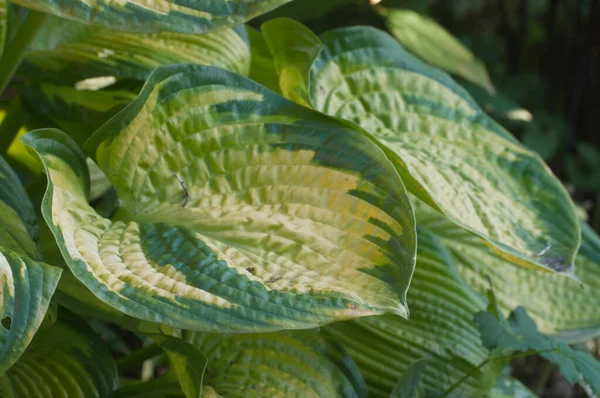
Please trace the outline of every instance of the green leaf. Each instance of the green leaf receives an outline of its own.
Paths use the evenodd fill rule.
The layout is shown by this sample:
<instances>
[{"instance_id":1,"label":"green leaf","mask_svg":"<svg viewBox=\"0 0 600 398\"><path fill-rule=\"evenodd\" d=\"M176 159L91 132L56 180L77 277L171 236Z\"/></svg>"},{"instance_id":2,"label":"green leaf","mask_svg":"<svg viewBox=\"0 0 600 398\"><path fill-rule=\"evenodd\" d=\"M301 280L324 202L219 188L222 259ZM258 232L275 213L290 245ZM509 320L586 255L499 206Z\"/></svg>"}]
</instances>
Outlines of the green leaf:
<instances>
[{"instance_id":1,"label":"green leaf","mask_svg":"<svg viewBox=\"0 0 600 398\"><path fill-rule=\"evenodd\" d=\"M479 333L473 321L473 314L484 309L486 305L483 299L470 290L458 274L449 252L431 231L419 228L417 263L408 296L411 307L411 317L409 321L393 315L366 318L327 326L326 331L342 344L359 367L372 397L389 397L399 379L403 377L414 362L427 356L430 360L422 375L426 396L437 396L467 374L474 371L477 366L488 358L489 352L479 343ZM484 396L494 384L504 365L503 361L493 361L465 381L451 396L460 397L475 397Z\"/></svg>"},{"instance_id":2,"label":"green leaf","mask_svg":"<svg viewBox=\"0 0 600 398\"><path fill-rule=\"evenodd\" d=\"M275 71L274 61L263 34L259 31L249 26L246 26L248 38L250 44L251 56L251 64L249 78L276 92L279 92L279 82L277 74Z\"/></svg>"},{"instance_id":3,"label":"green leaf","mask_svg":"<svg viewBox=\"0 0 600 398\"><path fill-rule=\"evenodd\" d=\"M127 79L146 80L152 71L161 65L183 63L210 65L245 75L250 72L250 50L245 27L241 26L204 35L175 33L159 33L145 34L121 32L110 29L93 27L57 18L51 18L40 33L43 43L37 43L38 49L28 52L18 73L30 80L45 81L55 84L70 85L81 91L98 79L113 81ZM56 37L49 43L45 36Z\"/></svg>"},{"instance_id":4,"label":"green leaf","mask_svg":"<svg viewBox=\"0 0 600 398\"><path fill-rule=\"evenodd\" d=\"M208 362L207 357L199 351L190 343L175 337L163 335L151 335L153 341L159 345L166 353L169 358L171 366L175 371L181 386L187 398L200 398L202 395L202 383L204 372Z\"/></svg>"},{"instance_id":5,"label":"green leaf","mask_svg":"<svg viewBox=\"0 0 600 398\"><path fill-rule=\"evenodd\" d=\"M20 96L26 107L35 117L45 121L47 125L54 125L68 133L81 146L92 134L98 128L137 97L135 93L127 90L113 90L109 89L100 91L80 90L69 86L43 82L39 84L29 84L19 87Z\"/></svg>"},{"instance_id":6,"label":"green leaf","mask_svg":"<svg viewBox=\"0 0 600 398\"><path fill-rule=\"evenodd\" d=\"M517 307L511 314L509 318L510 330L502 325L494 316L487 312L480 312L475 315L475 320L480 330L483 344L490 349L503 348L509 348L515 351L525 351L532 350L540 352L541 356L557 365L563 375L570 383L586 382L595 394L600 393L600 363L591 355L581 351L577 351L549 336L539 333L534 321L528 315L524 307ZM511 335L510 339L505 337Z\"/></svg>"},{"instance_id":7,"label":"green leaf","mask_svg":"<svg viewBox=\"0 0 600 398\"><path fill-rule=\"evenodd\" d=\"M582 224L583 238L581 247L575 262L575 272L581 283L562 275L525 269L496 254L480 239L448 221L430 208L415 201L413 202L419 225L426 226L435 232L450 250L458 265L458 269L465 281L481 294L485 294L489 287L488 278L492 281L498 304L506 315L522 304L544 333L556 335L569 342L581 342L600 336L600 315L597 310L600 305L600 238L589 226Z\"/></svg>"},{"instance_id":8,"label":"green leaf","mask_svg":"<svg viewBox=\"0 0 600 398\"><path fill-rule=\"evenodd\" d=\"M465 88L468 92L479 105L487 113L503 122L504 125L515 125L519 126L526 123L530 123L533 119L533 115L526 109L514 101L508 96L501 92L496 92L492 94L475 84L463 80L459 80L460 85ZM536 113L536 118L539 116Z\"/></svg>"},{"instance_id":9,"label":"green leaf","mask_svg":"<svg viewBox=\"0 0 600 398\"><path fill-rule=\"evenodd\" d=\"M412 363L393 390L389 398L424 398L424 391L422 383L424 372L428 364L429 360L428 358L423 358Z\"/></svg>"},{"instance_id":10,"label":"green leaf","mask_svg":"<svg viewBox=\"0 0 600 398\"><path fill-rule=\"evenodd\" d=\"M32 205L15 173L1 156L0 158L0 357L0 375L4 374L18 359L30 343L34 335L42 323L62 270L38 261L40 257L34 238L38 238L37 222Z\"/></svg>"},{"instance_id":11,"label":"green leaf","mask_svg":"<svg viewBox=\"0 0 600 398\"><path fill-rule=\"evenodd\" d=\"M211 387L217 395L228 397L303 396L328 397L365 397L364 383L356 366L341 347L317 330L289 331L265 334L247 334L243 335L225 334L193 333L188 340L208 357L208 365L204 378L205 385Z\"/></svg>"},{"instance_id":12,"label":"green leaf","mask_svg":"<svg viewBox=\"0 0 600 398\"><path fill-rule=\"evenodd\" d=\"M311 62L317 57L322 48L322 44L318 37L305 26L291 19L280 18L264 23L261 27L265 39L273 55L275 68L279 79L279 85L283 96L304 106L311 107L309 95L307 89L309 84L308 80Z\"/></svg>"},{"instance_id":13,"label":"green leaf","mask_svg":"<svg viewBox=\"0 0 600 398\"><path fill-rule=\"evenodd\" d=\"M184 2L169 0L133 0L127 1L95 0L11 0L22 6L61 17L91 24L103 26L115 30L135 32L163 32L167 31L183 33L193 33L198 34L240 24L256 16L266 12L290 1L286 0L200 0Z\"/></svg>"},{"instance_id":14,"label":"green leaf","mask_svg":"<svg viewBox=\"0 0 600 398\"><path fill-rule=\"evenodd\" d=\"M389 9L382 12L387 26L394 37L410 51L418 56L427 63L451 73L462 77L469 81L479 85L491 93L495 92L484 63L476 58L471 51L434 20L410 10L402 9Z\"/></svg>"},{"instance_id":15,"label":"green leaf","mask_svg":"<svg viewBox=\"0 0 600 398\"><path fill-rule=\"evenodd\" d=\"M159 68L150 78L138 99L102 127L85 145L113 185L123 206L111 221L100 216L88 205L89 177L84 156L71 140L57 130L40 130L23 138L41 157L50 180L42 211L73 274L99 299L129 316L191 330L244 332L307 328L340 320L385 313L407 314L405 295L414 266L415 234L412 210L399 178L381 150L360 133L324 116L287 101L242 76L209 67L176 65Z\"/></svg>"},{"instance_id":16,"label":"green leaf","mask_svg":"<svg viewBox=\"0 0 600 398\"><path fill-rule=\"evenodd\" d=\"M513 351L527 351L527 345L520 340L518 338L511 330L501 327L501 321L498 319L490 312L483 311L476 314L475 315L474 319L479 328L481 337L482 344L489 349L502 348L507 348Z\"/></svg>"},{"instance_id":17,"label":"green leaf","mask_svg":"<svg viewBox=\"0 0 600 398\"><path fill-rule=\"evenodd\" d=\"M368 27L354 27L331 31L321 36L326 46L312 66L309 91L314 108L360 125L376 138L394 162L409 190L460 226L482 237L501 254L521 265L571 273L580 238L580 229L574 205L558 179L554 177L538 155L520 146L513 137L485 115L464 90L443 73L424 64L405 51L396 41L383 32Z\"/></svg>"},{"instance_id":18,"label":"green leaf","mask_svg":"<svg viewBox=\"0 0 600 398\"><path fill-rule=\"evenodd\" d=\"M116 367L107 346L99 339L89 327L82 322L70 320L68 325L60 321L50 328L39 333L25 353L21 358L4 376L0 377L0 395L4 398L37 397L35 398L66 397L72 398L105 397L111 396L113 391L117 386L118 379Z\"/></svg>"}]
</instances>

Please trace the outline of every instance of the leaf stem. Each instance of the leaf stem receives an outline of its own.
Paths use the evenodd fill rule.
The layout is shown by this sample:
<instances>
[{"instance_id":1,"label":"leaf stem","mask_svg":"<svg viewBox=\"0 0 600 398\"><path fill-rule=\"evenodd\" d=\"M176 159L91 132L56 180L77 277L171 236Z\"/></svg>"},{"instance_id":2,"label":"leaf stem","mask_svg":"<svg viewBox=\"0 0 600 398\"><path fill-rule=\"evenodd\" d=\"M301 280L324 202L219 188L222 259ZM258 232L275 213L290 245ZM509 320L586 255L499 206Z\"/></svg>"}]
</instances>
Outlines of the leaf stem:
<instances>
[{"instance_id":1,"label":"leaf stem","mask_svg":"<svg viewBox=\"0 0 600 398\"><path fill-rule=\"evenodd\" d=\"M141 348L126 356L121 358L116 361L117 368L120 373L126 372L134 369L140 366L145 361L162 353L162 349L156 344L151 344Z\"/></svg>"},{"instance_id":2,"label":"leaf stem","mask_svg":"<svg viewBox=\"0 0 600 398\"><path fill-rule=\"evenodd\" d=\"M446 398L466 380L472 376L476 373L482 368L490 362L494 360L507 359L511 360L518 358L531 356L549 352L555 352L559 349L556 348L552 349L545 350L539 351L531 351L521 352L516 354L512 353L508 355L498 356L494 357L490 357L485 360L478 365L455 383L439 396L438 398Z\"/></svg>"},{"instance_id":3,"label":"leaf stem","mask_svg":"<svg viewBox=\"0 0 600 398\"><path fill-rule=\"evenodd\" d=\"M37 35L50 15L35 11L31 11L28 17L19 28L14 38L8 46L0 59L0 94L2 94L10 81L21 61L29 46Z\"/></svg>"}]
</instances>

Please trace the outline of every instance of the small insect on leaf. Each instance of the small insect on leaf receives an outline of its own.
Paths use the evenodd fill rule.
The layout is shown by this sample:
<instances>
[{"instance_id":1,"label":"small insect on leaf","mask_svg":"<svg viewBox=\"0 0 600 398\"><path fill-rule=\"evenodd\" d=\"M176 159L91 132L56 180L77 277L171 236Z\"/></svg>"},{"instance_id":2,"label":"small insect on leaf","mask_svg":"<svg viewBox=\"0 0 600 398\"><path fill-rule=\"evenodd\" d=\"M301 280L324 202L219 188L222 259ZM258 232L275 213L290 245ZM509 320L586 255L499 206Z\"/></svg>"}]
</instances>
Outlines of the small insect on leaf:
<instances>
[{"instance_id":1,"label":"small insect on leaf","mask_svg":"<svg viewBox=\"0 0 600 398\"><path fill-rule=\"evenodd\" d=\"M187 187L185 183L178 174L174 174L175 177L181 186L184 194L183 196L183 200L182 207L185 208L189 200L189 193Z\"/></svg>"}]
</instances>

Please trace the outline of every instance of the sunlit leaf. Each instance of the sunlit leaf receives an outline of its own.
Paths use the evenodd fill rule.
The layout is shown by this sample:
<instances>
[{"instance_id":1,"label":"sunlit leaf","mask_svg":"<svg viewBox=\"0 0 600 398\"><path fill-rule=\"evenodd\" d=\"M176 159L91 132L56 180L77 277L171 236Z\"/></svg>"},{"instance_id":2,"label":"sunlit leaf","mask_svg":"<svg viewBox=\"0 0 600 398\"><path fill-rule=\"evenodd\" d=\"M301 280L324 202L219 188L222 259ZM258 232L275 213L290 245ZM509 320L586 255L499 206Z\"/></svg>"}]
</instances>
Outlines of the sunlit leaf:
<instances>
[{"instance_id":1,"label":"sunlit leaf","mask_svg":"<svg viewBox=\"0 0 600 398\"><path fill-rule=\"evenodd\" d=\"M311 66L309 94L313 108L359 125L372 135L387 152L399 171L408 190L462 227L479 235L501 254L523 266L572 273L574 259L580 242L580 229L574 205L558 179L554 177L538 155L526 149L482 111L467 93L444 73L425 64L410 54L386 33L370 27L351 27L330 31L321 36L324 48Z\"/></svg>"},{"instance_id":2,"label":"sunlit leaf","mask_svg":"<svg viewBox=\"0 0 600 398\"><path fill-rule=\"evenodd\" d=\"M324 336L317 330L239 335L195 333L189 338L190 342L208 357L208 365L203 379L208 391L224 397L300 397L364 397L366 393L364 383L356 366L341 347Z\"/></svg>"},{"instance_id":3,"label":"sunlit leaf","mask_svg":"<svg viewBox=\"0 0 600 398\"><path fill-rule=\"evenodd\" d=\"M322 44L317 36L303 25L290 19L278 18L261 25L261 29L264 33L266 41L273 54L275 67L279 80L279 85L283 96L299 104L310 107L310 100L307 88L309 84L308 80L311 62L317 57L322 48ZM286 34L279 34L285 30Z\"/></svg>"},{"instance_id":4,"label":"sunlit leaf","mask_svg":"<svg viewBox=\"0 0 600 398\"><path fill-rule=\"evenodd\" d=\"M61 273L60 269L40 262L40 255L34 239L38 238L37 222L33 207L18 178L8 164L0 156L0 357L0 375L4 374L17 360L28 346L43 320Z\"/></svg>"},{"instance_id":5,"label":"sunlit leaf","mask_svg":"<svg viewBox=\"0 0 600 398\"><path fill-rule=\"evenodd\" d=\"M39 333L21 358L4 376L0 377L0 397L33 397L40 398L67 397L71 398L106 397L111 396L118 383L116 366L107 347L86 324L73 320L69 320L68 324L60 321L50 328Z\"/></svg>"},{"instance_id":6,"label":"sunlit leaf","mask_svg":"<svg viewBox=\"0 0 600 398\"><path fill-rule=\"evenodd\" d=\"M459 276L449 252L432 232L425 229L419 229L417 264L408 295L412 316L408 321L393 315L366 318L327 326L326 330L335 340L343 344L358 366L366 382L371 397L389 397L399 380L403 377L414 362L424 357L429 359L422 375L426 396L438 396L488 358L489 352L479 343L479 334L472 319L475 312L485 309L485 301L471 290ZM496 378L504 365L504 361L493 362L476 372L462 384L451 396L456 397L475 397L484 396L494 384Z\"/></svg>"},{"instance_id":7,"label":"sunlit leaf","mask_svg":"<svg viewBox=\"0 0 600 398\"><path fill-rule=\"evenodd\" d=\"M115 30L135 32L162 32L166 31L186 33L203 33L229 26L237 25L288 2L292 0L198 0L185 2L170 0L128 0L122 1L98 0L12 0L19 5L65 18L91 24L104 26Z\"/></svg>"},{"instance_id":8,"label":"sunlit leaf","mask_svg":"<svg viewBox=\"0 0 600 398\"><path fill-rule=\"evenodd\" d=\"M359 131L283 99L241 76L208 67L176 65L160 68L152 75L138 98L97 132L86 146L115 188L123 205L112 220L101 217L88 205L89 177L84 156L71 140L57 130L44 130L24 136L43 160L50 181L42 211L73 274L102 301L132 317L187 329L213 331L263 331L312 327L338 320L385 313L407 314L405 295L414 265L415 238L413 213L401 182L385 155Z\"/></svg>"}]
</instances>

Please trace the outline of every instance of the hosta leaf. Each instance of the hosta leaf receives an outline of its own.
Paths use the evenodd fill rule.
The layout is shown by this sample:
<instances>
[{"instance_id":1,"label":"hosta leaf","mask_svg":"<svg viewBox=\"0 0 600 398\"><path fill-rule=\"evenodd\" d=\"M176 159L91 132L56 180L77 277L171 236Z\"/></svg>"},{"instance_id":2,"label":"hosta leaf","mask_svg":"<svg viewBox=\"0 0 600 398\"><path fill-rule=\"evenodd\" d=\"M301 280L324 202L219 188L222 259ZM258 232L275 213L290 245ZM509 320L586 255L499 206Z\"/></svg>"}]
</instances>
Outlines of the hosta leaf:
<instances>
[{"instance_id":1,"label":"hosta leaf","mask_svg":"<svg viewBox=\"0 0 600 398\"><path fill-rule=\"evenodd\" d=\"M341 347L331 341L317 330L238 335L225 334L193 333L188 340L208 357L208 365L204 377L204 383L212 388L218 396L229 397L358 397L366 396L364 383L356 366Z\"/></svg>"},{"instance_id":2,"label":"hosta leaf","mask_svg":"<svg viewBox=\"0 0 600 398\"><path fill-rule=\"evenodd\" d=\"M411 10L403 9L389 9L382 12L387 26L394 37L410 51L418 56L426 62L453 74L459 75L467 80L479 85L490 92L494 90L484 63L476 58L472 52L434 20Z\"/></svg>"},{"instance_id":3,"label":"hosta leaf","mask_svg":"<svg viewBox=\"0 0 600 398\"><path fill-rule=\"evenodd\" d=\"M464 228L482 237L501 254L524 266L571 272L581 236L574 206L562 185L550 172L539 156L519 145L510 135L485 115L464 90L444 74L426 65L408 53L390 36L373 28L354 27L331 31L322 36L325 47L312 66L309 91L313 107L326 113L354 122L368 131L386 148L410 191Z\"/></svg>"},{"instance_id":4,"label":"hosta leaf","mask_svg":"<svg viewBox=\"0 0 600 398\"><path fill-rule=\"evenodd\" d=\"M426 396L437 396L448 388L488 358L488 351L480 344L478 330L472 320L474 313L485 308L485 302L462 281L456 270L450 254L433 233L420 227L419 232L417 263L408 297L411 307L411 319L407 321L395 315L372 317L327 326L326 330L338 341L343 344L360 369L369 389L369 397L389 397L397 382L403 377L414 362L424 357L430 358L422 375ZM483 397L493 385L504 363L493 362L466 380L455 392L455 397Z\"/></svg>"},{"instance_id":5,"label":"hosta leaf","mask_svg":"<svg viewBox=\"0 0 600 398\"><path fill-rule=\"evenodd\" d=\"M43 82L39 84L30 84L21 86L19 90L23 103L31 113L51 125L55 125L69 134L81 146L91 135L94 131L134 99L136 94L127 90L113 90L109 89L100 91L78 90L69 86Z\"/></svg>"},{"instance_id":6,"label":"hosta leaf","mask_svg":"<svg viewBox=\"0 0 600 398\"><path fill-rule=\"evenodd\" d=\"M62 270L39 262L39 253L34 240L38 232L33 207L18 178L8 164L0 156L0 328L0 375L6 372L22 354L42 323Z\"/></svg>"},{"instance_id":7,"label":"hosta leaf","mask_svg":"<svg viewBox=\"0 0 600 398\"><path fill-rule=\"evenodd\" d=\"M104 26L115 30L135 32L162 32L167 31L185 33L203 33L229 26L237 25L288 2L292 0L198 0L185 2L172 0L129 0L123 1L101 0L12 0L19 5L65 18L91 24Z\"/></svg>"},{"instance_id":8,"label":"hosta leaf","mask_svg":"<svg viewBox=\"0 0 600 398\"><path fill-rule=\"evenodd\" d=\"M70 320L68 325L64 322L59 321L50 328L39 333L20 360L4 376L0 377L0 397L7 398L34 397L38 398L63 397L76 398L99 397L108 397L116 387L118 381L116 367L107 346L99 339L89 327L81 322Z\"/></svg>"},{"instance_id":9,"label":"hosta leaf","mask_svg":"<svg viewBox=\"0 0 600 398\"><path fill-rule=\"evenodd\" d=\"M435 231L451 251L457 262L459 270L464 279L475 289L483 294L489 287L488 276L491 280L498 303L506 315L520 305L524 306L543 332L561 336L570 342L581 342L600 335L600 315L597 310L600 305L600 239L587 225L583 225L583 240L581 249L575 263L575 272L581 283L557 274L542 273L520 267L493 253L481 240L447 221L437 213L418 203L415 204L418 222Z\"/></svg>"},{"instance_id":10,"label":"hosta leaf","mask_svg":"<svg viewBox=\"0 0 600 398\"><path fill-rule=\"evenodd\" d=\"M65 270L62 275L55 294L56 300L64 307L82 317L98 319L116 324L132 331L147 333L161 333L161 325L145 321L129 316L106 304L101 301L88 290L69 270Z\"/></svg>"},{"instance_id":11,"label":"hosta leaf","mask_svg":"<svg viewBox=\"0 0 600 398\"><path fill-rule=\"evenodd\" d=\"M278 18L263 24L261 28L264 33L266 41L274 56L274 65L277 73L282 94L295 102L310 108L310 98L307 90L309 82L307 80L309 76L311 62L317 57L322 48L322 44L317 36L305 26L293 20L285 18ZM287 34L280 34L283 30Z\"/></svg>"},{"instance_id":12,"label":"hosta leaf","mask_svg":"<svg viewBox=\"0 0 600 398\"><path fill-rule=\"evenodd\" d=\"M538 332L535 322L530 318L523 307L517 307L508 318L509 327L502 324L489 312L480 312L475 315L475 320L480 330L483 344L490 349L503 348L508 348L515 351L527 351L531 350L539 352L541 356L557 365L560 369L563 376L571 383L584 381L591 389L596 394L600 393L600 363L590 354L572 349L564 343L560 342L549 336L544 335Z\"/></svg>"},{"instance_id":13,"label":"hosta leaf","mask_svg":"<svg viewBox=\"0 0 600 398\"><path fill-rule=\"evenodd\" d=\"M424 398L424 388L422 384L422 379L429 360L427 358L423 358L414 362L406 371L390 395L390 398Z\"/></svg>"},{"instance_id":14,"label":"hosta leaf","mask_svg":"<svg viewBox=\"0 0 600 398\"><path fill-rule=\"evenodd\" d=\"M133 317L187 329L213 331L262 331L312 327L333 321L383 313L407 314L404 299L414 264L414 221L410 204L401 183L384 154L360 132L287 101L239 75L208 67L175 65L157 69L135 101L105 125L85 144L113 185L123 206L112 221L99 216L87 203L89 180L83 154L64 134L50 129L24 136L44 162L50 180L42 211L74 275L104 302Z\"/></svg>"},{"instance_id":15,"label":"hosta leaf","mask_svg":"<svg viewBox=\"0 0 600 398\"><path fill-rule=\"evenodd\" d=\"M104 28L92 27L58 18L52 18L44 28L41 37L58 35L62 40L56 39L52 42L38 43L38 49L29 52L26 56L19 72L28 79L49 81L55 84L73 84L79 81L78 88L85 84L86 79L101 78L146 80L152 71L159 66L176 63L194 63L213 66L247 75L250 69L250 51L245 27L241 26L203 35L175 33L159 33L145 34L121 32Z\"/></svg>"}]
</instances>

